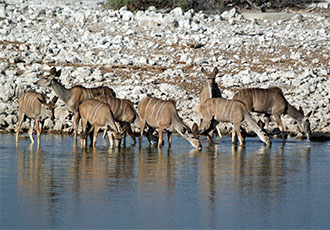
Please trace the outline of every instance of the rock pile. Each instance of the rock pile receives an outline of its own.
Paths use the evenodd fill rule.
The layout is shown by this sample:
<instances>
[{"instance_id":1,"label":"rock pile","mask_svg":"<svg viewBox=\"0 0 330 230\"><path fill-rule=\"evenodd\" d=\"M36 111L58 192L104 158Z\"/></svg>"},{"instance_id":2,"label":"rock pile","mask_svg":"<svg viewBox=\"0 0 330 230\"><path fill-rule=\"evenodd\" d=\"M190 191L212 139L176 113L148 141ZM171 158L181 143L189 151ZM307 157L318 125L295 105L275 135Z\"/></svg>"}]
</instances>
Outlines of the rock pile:
<instances>
[{"instance_id":1,"label":"rock pile","mask_svg":"<svg viewBox=\"0 0 330 230\"><path fill-rule=\"evenodd\" d=\"M125 7L117 11L104 8L100 2L94 1L77 2L73 1L23 1L13 0L0 2L0 131L13 132L16 126L18 111L18 97L29 88L44 93L51 99L55 94L48 88L38 86L34 83L54 66L63 70L60 82L68 87L80 84L89 87L106 85L114 89L118 97L130 99L136 105L146 95L176 99L179 112L187 123L198 122L198 94L205 79L200 70L202 66L210 71L215 65L221 70L217 81L223 91L224 97L231 98L235 91L242 87L261 87L278 86L282 88L288 101L296 107L302 106L305 112L312 110L311 122L313 131L330 133L330 68L329 15L298 12L271 14L251 14L238 12L235 8L220 14L209 15L191 10L184 13L179 7L167 13L161 13L151 6L147 11L130 12ZM46 120L46 129L62 132L73 132L72 114L65 109L63 101L59 100L56 105L55 121ZM285 116L283 121L290 131L298 131L293 120Z\"/></svg>"}]
</instances>

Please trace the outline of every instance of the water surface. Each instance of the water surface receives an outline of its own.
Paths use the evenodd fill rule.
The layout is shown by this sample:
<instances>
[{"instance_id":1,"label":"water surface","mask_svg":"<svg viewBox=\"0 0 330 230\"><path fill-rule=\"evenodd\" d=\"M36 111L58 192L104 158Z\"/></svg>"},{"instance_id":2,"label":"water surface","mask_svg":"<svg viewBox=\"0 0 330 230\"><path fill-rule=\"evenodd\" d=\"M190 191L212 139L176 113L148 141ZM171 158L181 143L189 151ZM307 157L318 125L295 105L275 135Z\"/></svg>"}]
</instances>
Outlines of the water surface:
<instances>
[{"instance_id":1,"label":"water surface","mask_svg":"<svg viewBox=\"0 0 330 230\"><path fill-rule=\"evenodd\" d=\"M229 137L224 137L217 146L206 147L206 139L202 140L203 148L201 152L195 151L187 141L178 136L174 136L171 150L166 143L160 153L156 147L149 147L145 137L141 145L130 146L130 138L127 146L118 151L109 149L100 135L96 150L90 149L83 150L78 146L74 146L72 136L61 136L43 135L40 149L35 145L30 145L30 140L20 138L17 148L15 144L15 136L10 134L0 134L0 200L1 228L53 228L57 229L68 228L163 228L324 228L330 228L330 142L320 143L290 139L283 145L282 141L275 139L270 149L256 138L248 138L245 147L233 146Z\"/></svg>"}]
</instances>

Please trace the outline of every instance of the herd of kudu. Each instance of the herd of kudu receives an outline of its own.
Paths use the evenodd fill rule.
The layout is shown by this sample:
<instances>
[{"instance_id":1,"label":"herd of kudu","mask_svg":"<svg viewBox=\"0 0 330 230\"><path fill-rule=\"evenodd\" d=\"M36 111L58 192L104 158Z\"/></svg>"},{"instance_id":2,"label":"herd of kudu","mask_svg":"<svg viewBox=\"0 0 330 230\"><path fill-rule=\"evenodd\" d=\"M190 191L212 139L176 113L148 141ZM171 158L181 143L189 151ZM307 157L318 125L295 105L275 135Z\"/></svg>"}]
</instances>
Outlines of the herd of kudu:
<instances>
[{"instance_id":1,"label":"herd of kudu","mask_svg":"<svg viewBox=\"0 0 330 230\"><path fill-rule=\"evenodd\" d=\"M282 114L287 114L296 120L300 131L306 133L307 137L311 134L310 125L308 118L311 114L304 116L302 109L298 110L288 103L279 87L265 88L247 88L239 90L234 96L232 100L221 98L221 92L215 79L219 71L216 66L211 74L201 68L202 73L207 77L207 81L204 85L199 96L199 110L200 122L199 127L195 122L191 128L187 126L179 115L176 108L176 101L172 99L164 100L152 97L147 97L139 101L137 113L132 102L126 99L119 99L111 88L104 86L93 88L86 88L82 86L75 86L68 89L57 80L62 71L52 67L49 75L43 77L35 83L41 86L48 86L57 94L48 104L44 95L33 91L29 91L22 95L19 101L19 117L16 129L16 142L17 144L20 126L24 116L30 118L29 136L33 144L33 118L38 138L38 143L40 147L40 136L43 126L43 121L48 117L53 117L55 105L58 97L64 102L68 110L74 113L74 138L76 142L79 122L81 118L81 146L85 148L88 136L90 137L91 145L95 147L99 130L104 130L104 138L107 133L110 142L110 146L114 148L114 142L119 149L123 135L127 133L131 136L135 145L135 135L131 128L132 123L139 124L140 128L140 144L145 130L149 143L158 142L158 149L163 145L163 132L167 132L169 147L171 143L172 132L175 130L195 147L200 150L202 146L198 136L205 135L213 143L212 132L216 130L221 138L220 122L229 122L233 123L232 136L232 142L235 143L237 136L240 144L244 144L244 139L241 130L241 125L244 121L250 129L257 134L261 141L270 146L271 142L265 130L251 117L251 112L262 113L266 115L266 122L267 126L272 114L280 129L283 141L285 129L280 118ZM158 141L153 133L157 128L158 134Z\"/></svg>"}]
</instances>

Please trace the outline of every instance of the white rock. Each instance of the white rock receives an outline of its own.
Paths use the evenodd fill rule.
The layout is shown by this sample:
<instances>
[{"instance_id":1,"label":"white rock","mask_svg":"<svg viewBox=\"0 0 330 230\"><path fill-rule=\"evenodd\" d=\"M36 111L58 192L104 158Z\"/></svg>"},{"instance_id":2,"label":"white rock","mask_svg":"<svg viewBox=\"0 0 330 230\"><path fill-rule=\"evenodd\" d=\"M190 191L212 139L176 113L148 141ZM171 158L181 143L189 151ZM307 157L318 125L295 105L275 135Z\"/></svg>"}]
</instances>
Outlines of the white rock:
<instances>
[{"instance_id":1,"label":"white rock","mask_svg":"<svg viewBox=\"0 0 330 230\"><path fill-rule=\"evenodd\" d=\"M172 15L177 18L182 16L183 14L183 12L181 8L179 7L178 7L174 9L169 13Z\"/></svg>"},{"instance_id":2,"label":"white rock","mask_svg":"<svg viewBox=\"0 0 330 230\"><path fill-rule=\"evenodd\" d=\"M10 126L12 126L17 123L17 119L18 120L16 115L9 114L9 115L4 118L5 122Z\"/></svg>"},{"instance_id":3,"label":"white rock","mask_svg":"<svg viewBox=\"0 0 330 230\"><path fill-rule=\"evenodd\" d=\"M54 115L56 120L60 120L61 121L66 120L70 113L66 108L62 107L57 107L56 109L55 107Z\"/></svg>"},{"instance_id":4,"label":"white rock","mask_svg":"<svg viewBox=\"0 0 330 230\"><path fill-rule=\"evenodd\" d=\"M54 123L51 119L47 118L49 119L46 119L44 123L44 127L45 129L49 129L49 130L53 128L54 127Z\"/></svg>"},{"instance_id":5,"label":"white rock","mask_svg":"<svg viewBox=\"0 0 330 230\"><path fill-rule=\"evenodd\" d=\"M232 8L232 9L228 11L224 11L221 15L221 17L228 20L228 19L233 18L235 17L236 13L237 13L236 8Z\"/></svg>"},{"instance_id":6,"label":"white rock","mask_svg":"<svg viewBox=\"0 0 330 230\"><path fill-rule=\"evenodd\" d=\"M6 18L6 10L5 5L0 3L0 18Z\"/></svg>"},{"instance_id":7,"label":"white rock","mask_svg":"<svg viewBox=\"0 0 330 230\"><path fill-rule=\"evenodd\" d=\"M8 109L8 104L3 102L0 102L0 114L7 111Z\"/></svg>"},{"instance_id":8,"label":"white rock","mask_svg":"<svg viewBox=\"0 0 330 230\"><path fill-rule=\"evenodd\" d=\"M64 124L63 126L63 122L59 121L57 121L56 123L55 121L55 126L53 128L54 131L60 131L58 132L62 131Z\"/></svg>"},{"instance_id":9,"label":"white rock","mask_svg":"<svg viewBox=\"0 0 330 230\"><path fill-rule=\"evenodd\" d=\"M122 13L122 17L123 21L129 21L133 20L134 16L134 14L130 11L125 11L123 12Z\"/></svg>"},{"instance_id":10,"label":"white rock","mask_svg":"<svg viewBox=\"0 0 330 230\"><path fill-rule=\"evenodd\" d=\"M290 56L291 59L297 60L301 59L302 55L300 52L292 52Z\"/></svg>"}]
</instances>

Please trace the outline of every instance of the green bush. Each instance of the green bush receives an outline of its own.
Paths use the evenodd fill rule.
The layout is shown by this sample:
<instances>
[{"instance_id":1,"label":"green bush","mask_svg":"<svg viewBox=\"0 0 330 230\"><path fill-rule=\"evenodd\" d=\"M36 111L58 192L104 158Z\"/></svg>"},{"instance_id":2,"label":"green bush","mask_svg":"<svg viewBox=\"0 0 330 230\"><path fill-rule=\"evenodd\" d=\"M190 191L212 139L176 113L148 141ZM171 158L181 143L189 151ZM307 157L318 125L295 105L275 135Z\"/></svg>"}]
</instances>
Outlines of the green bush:
<instances>
[{"instance_id":1,"label":"green bush","mask_svg":"<svg viewBox=\"0 0 330 230\"><path fill-rule=\"evenodd\" d=\"M185 11L192 9L196 11L202 10L211 12L227 10L228 9L234 7L244 8L249 9L254 8L260 10L264 9L265 10L277 9L290 8L304 8L305 5L314 2L319 2L319 0L108 0L106 6L115 9L119 9L125 5L130 11L145 10L149 8L150 6L154 6L158 9L172 9L176 7L181 7Z\"/></svg>"},{"instance_id":2,"label":"green bush","mask_svg":"<svg viewBox=\"0 0 330 230\"><path fill-rule=\"evenodd\" d=\"M108 7L116 9L119 9L124 6L127 6L128 9L132 11L143 10L147 10L150 6L154 6L158 9L172 9L176 7L181 7L184 11L188 10L197 6L199 1L197 0L108 0L107 4L107 8Z\"/></svg>"}]
</instances>

